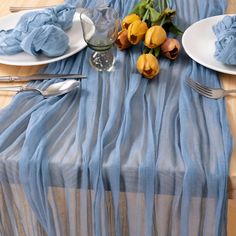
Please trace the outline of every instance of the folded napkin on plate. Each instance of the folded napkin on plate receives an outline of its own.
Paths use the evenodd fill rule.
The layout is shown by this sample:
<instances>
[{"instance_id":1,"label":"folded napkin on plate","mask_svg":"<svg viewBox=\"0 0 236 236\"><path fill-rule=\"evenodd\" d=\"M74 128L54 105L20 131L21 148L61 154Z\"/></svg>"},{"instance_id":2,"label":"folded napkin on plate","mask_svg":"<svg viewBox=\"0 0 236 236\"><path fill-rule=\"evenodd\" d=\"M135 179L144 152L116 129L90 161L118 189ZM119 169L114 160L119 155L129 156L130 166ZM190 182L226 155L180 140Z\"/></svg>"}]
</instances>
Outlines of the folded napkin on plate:
<instances>
[{"instance_id":1,"label":"folded napkin on plate","mask_svg":"<svg viewBox=\"0 0 236 236\"><path fill-rule=\"evenodd\" d=\"M55 7L26 13L21 18L14 29L0 31L0 54L5 55L12 55L24 51L32 55L37 55L42 53L49 57L58 56L62 55L68 48L69 39L64 30L68 29L72 26L72 22L75 11L75 7L69 4L63 4Z\"/></svg>"},{"instance_id":2,"label":"folded napkin on plate","mask_svg":"<svg viewBox=\"0 0 236 236\"><path fill-rule=\"evenodd\" d=\"M236 16L225 16L222 21L218 22L217 24L213 26L213 30L217 38L217 40L215 44L216 47L215 56L217 60L223 62L224 64L235 65L236 65Z\"/></svg>"}]
</instances>

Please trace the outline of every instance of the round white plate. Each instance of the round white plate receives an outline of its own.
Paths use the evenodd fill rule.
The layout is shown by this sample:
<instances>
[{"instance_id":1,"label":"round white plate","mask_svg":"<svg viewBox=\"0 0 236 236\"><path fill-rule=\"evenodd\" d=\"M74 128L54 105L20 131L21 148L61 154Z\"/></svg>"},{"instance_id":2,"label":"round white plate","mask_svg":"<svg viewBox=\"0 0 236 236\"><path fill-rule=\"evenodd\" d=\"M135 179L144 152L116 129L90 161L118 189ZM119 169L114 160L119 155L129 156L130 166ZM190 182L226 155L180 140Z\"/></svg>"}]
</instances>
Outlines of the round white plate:
<instances>
[{"instance_id":1,"label":"round white plate","mask_svg":"<svg viewBox=\"0 0 236 236\"><path fill-rule=\"evenodd\" d=\"M184 48L186 52L192 59L206 67L214 70L220 72L229 74L236 75L236 66L228 65L222 63L216 60L214 56L215 50L215 45L216 37L212 29L213 25L217 24L218 22L222 20L225 15L218 15L201 20L195 23L188 28L186 30L183 35L182 39L182 43Z\"/></svg>"},{"instance_id":2,"label":"round white plate","mask_svg":"<svg viewBox=\"0 0 236 236\"><path fill-rule=\"evenodd\" d=\"M83 34L80 21L80 15L77 11L74 16L73 23L72 27L68 30L66 32L69 38L69 48L64 55L57 57L47 57L43 55L35 56L33 56L27 53L23 52L13 55L7 56L9 55L0 55L0 63L4 64L20 66L29 66L46 64L60 60L68 57L78 52L87 46L87 45L83 38ZM22 15L26 13L28 11L22 11L17 13L16 13L5 16L1 18L0 19L0 30L3 29L9 29L14 28L17 23ZM91 30L88 32L92 35L94 30L94 26L92 25L91 26Z\"/></svg>"}]
</instances>

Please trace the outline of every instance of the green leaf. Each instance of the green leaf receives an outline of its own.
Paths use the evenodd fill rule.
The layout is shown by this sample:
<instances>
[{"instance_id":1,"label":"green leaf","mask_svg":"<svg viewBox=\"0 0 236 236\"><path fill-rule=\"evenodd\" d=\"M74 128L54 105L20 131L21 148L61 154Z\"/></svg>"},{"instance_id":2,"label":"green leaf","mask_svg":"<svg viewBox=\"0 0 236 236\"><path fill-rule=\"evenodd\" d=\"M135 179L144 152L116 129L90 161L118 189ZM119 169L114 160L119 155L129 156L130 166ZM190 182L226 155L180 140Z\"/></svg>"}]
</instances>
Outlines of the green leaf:
<instances>
[{"instance_id":1,"label":"green leaf","mask_svg":"<svg viewBox=\"0 0 236 236\"><path fill-rule=\"evenodd\" d=\"M162 25L165 24L166 21L169 20L171 21L172 19L175 15L176 11L174 10L172 10L168 8L166 8L166 9L160 12L159 15L158 20L160 25L161 23Z\"/></svg>"},{"instance_id":2,"label":"green leaf","mask_svg":"<svg viewBox=\"0 0 236 236\"><path fill-rule=\"evenodd\" d=\"M138 15L142 18L145 14L147 9L146 10L147 3L148 5L148 0L144 0L146 1L142 1L137 4L131 12L132 13L134 13Z\"/></svg>"},{"instance_id":3,"label":"green leaf","mask_svg":"<svg viewBox=\"0 0 236 236\"><path fill-rule=\"evenodd\" d=\"M145 46L143 52L145 54L150 52L150 49L149 48Z\"/></svg>"},{"instance_id":4,"label":"green leaf","mask_svg":"<svg viewBox=\"0 0 236 236\"><path fill-rule=\"evenodd\" d=\"M157 59L160 53L160 47L158 47L154 49L154 55Z\"/></svg>"},{"instance_id":5,"label":"green leaf","mask_svg":"<svg viewBox=\"0 0 236 236\"><path fill-rule=\"evenodd\" d=\"M134 13L140 16L142 20L146 21L146 22L149 26L152 25L158 24L163 26L167 33L171 32L176 35L181 35L183 32L175 25L174 25L172 21L174 16L176 15L176 10L171 9L168 7L169 3L165 2L169 0L158 0L159 11L160 9L161 11L162 12L158 12L154 7L154 0L140 0L139 2L134 8L131 13Z\"/></svg>"},{"instance_id":6,"label":"green leaf","mask_svg":"<svg viewBox=\"0 0 236 236\"><path fill-rule=\"evenodd\" d=\"M169 31L176 35L182 35L183 33L184 32L180 30L176 25L172 24L172 25L169 29Z\"/></svg>"},{"instance_id":7,"label":"green leaf","mask_svg":"<svg viewBox=\"0 0 236 236\"><path fill-rule=\"evenodd\" d=\"M145 7L136 7L138 8L134 8L132 12L131 10L131 13L134 13L140 16L141 18L145 15L146 9Z\"/></svg>"},{"instance_id":8,"label":"green leaf","mask_svg":"<svg viewBox=\"0 0 236 236\"><path fill-rule=\"evenodd\" d=\"M184 33L174 24L173 23L171 20L166 21L163 25L163 28L168 32L170 32L174 34L175 35L181 35Z\"/></svg>"},{"instance_id":9,"label":"green leaf","mask_svg":"<svg viewBox=\"0 0 236 236\"><path fill-rule=\"evenodd\" d=\"M172 17L176 15L176 11L172 9L168 8L166 8L163 12L163 14L169 17Z\"/></svg>"},{"instance_id":10,"label":"green leaf","mask_svg":"<svg viewBox=\"0 0 236 236\"><path fill-rule=\"evenodd\" d=\"M141 1L137 4L135 6L133 10L133 11L140 8L146 8L146 7L148 3L148 1L146 0L145 1Z\"/></svg>"},{"instance_id":11,"label":"green leaf","mask_svg":"<svg viewBox=\"0 0 236 236\"><path fill-rule=\"evenodd\" d=\"M150 12L151 22L154 23L158 22L160 17L160 13L158 12L153 8L149 8Z\"/></svg>"},{"instance_id":12,"label":"green leaf","mask_svg":"<svg viewBox=\"0 0 236 236\"><path fill-rule=\"evenodd\" d=\"M138 15L142 18L145 15L146 11L150 9L151 7L154 8L154 0L141 0L134 8L131 12L132 13L134 13Z\"/></svg>"}]
</instances>

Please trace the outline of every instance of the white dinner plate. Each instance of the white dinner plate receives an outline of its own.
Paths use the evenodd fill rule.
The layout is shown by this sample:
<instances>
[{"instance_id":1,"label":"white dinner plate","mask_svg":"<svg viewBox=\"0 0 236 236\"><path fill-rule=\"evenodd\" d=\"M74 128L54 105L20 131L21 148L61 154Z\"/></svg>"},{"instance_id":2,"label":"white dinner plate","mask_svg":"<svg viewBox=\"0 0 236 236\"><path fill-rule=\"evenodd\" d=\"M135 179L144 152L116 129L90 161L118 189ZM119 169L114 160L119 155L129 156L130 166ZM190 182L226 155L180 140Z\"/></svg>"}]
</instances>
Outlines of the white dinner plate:
<instances>
[{"instance_id":1,"label":"white dinner plate","mask_svg":"<svg viewBox=\"0 0 236 236\"><path fill-rule=\"evenodd\" d=\"M48 57L44 55L33 56L27 53L23 52L18 53L14 55L0 55L0 63L4 64L20 66L29 66L46 64L60 60L68 57L78 52L88 45L84 42L82 28L80 22L80 15L77 11L74 16L73 23L72 27L68 30L66 32L69 38L69 47L67 51L62 56L56 57ZM17 23L22 15L26 13L28 11L22 11L16 13L5 16L0 18L0 30L3 29L9 29L14 28ZM89 30L89 34L93 34L94 30L94 26L92 25L91 24L91 29Z\"/></svg>"},{"instance_id":2,"label":"white dinner plate","mask_svg":"<svg viewBox=\"0 0 236 236\"><path fill-rule=\"evenodd\" d=\"M216 60L214 56L215 50L215 45L216 37L213 31L212 27L220 21L222 20L225 15L218 15L201 20L195 23L188 28L186 30L183 35L182 39L182 43L184 48L186 52L192 59L206 67L214 70L220 72L229 74L236 75L236 66L224 64Z\"/></svg>"}]
</instances>

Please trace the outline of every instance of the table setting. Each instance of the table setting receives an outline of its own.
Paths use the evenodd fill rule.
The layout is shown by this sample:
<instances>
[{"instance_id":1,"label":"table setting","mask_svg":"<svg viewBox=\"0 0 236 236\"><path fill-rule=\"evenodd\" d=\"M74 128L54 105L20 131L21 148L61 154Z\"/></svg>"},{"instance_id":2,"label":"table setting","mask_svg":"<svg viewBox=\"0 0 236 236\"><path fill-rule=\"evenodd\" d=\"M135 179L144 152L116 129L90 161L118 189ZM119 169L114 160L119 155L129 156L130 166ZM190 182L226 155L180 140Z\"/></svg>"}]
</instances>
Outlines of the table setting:
<instances>
[{"instance_id":1,"label":"table setting","mask_svg":"<svg viewBox=\"0 0 236 236\"><path fill-rule=\"evenodd\" d=\"M235 42L235 14L226 13L227 1L217 0L129 0L90 1L84 0L46 1L37 4L29 1L9 1L5 15L0 15L0 126L0 234L5 236L26 235L42 236L73 235L177 235L183 236L196 235L234 235L235 231L232 223L236 210L235 200L227 200L236 198L236 170L234 144L236 136L234 108L236 83L235 76L236 61Z\"/></svg>"}]
</instances>

